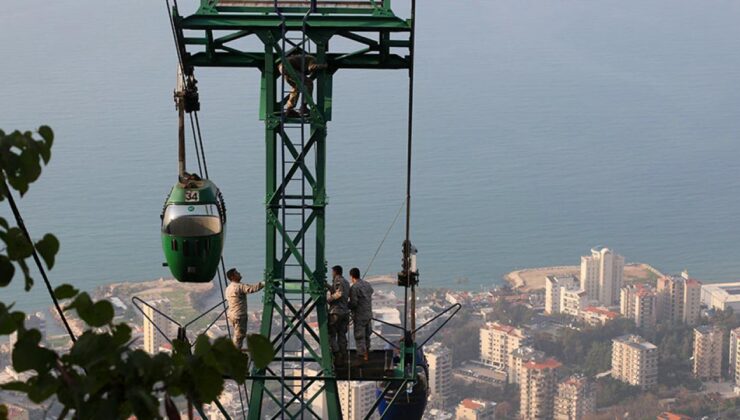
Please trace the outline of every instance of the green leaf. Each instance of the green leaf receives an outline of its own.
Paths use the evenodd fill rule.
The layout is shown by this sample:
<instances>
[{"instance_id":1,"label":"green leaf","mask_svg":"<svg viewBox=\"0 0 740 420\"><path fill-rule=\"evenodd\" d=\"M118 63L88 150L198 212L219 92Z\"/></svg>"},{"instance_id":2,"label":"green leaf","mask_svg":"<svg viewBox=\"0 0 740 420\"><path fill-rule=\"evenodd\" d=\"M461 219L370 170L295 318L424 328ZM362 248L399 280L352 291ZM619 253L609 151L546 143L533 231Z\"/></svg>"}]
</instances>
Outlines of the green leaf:
<instances>
[{"instance_id":1,"label":"green leaf","mask_svg":"<svg viewBox=\"0 0 740 420\"><path fill-rule=\"evenodd\" d=\"M33 249L32 245L28 240L23 232L18 227L10 228L7 233L8 240L7 245L7 254L10 259L16 261L27 258L32 255Z\"/></svg>"},{"instance_id":2,"label":"green leaf","mask_svg":"<svg viewBox=\"0 0 740 420\"><path fill-rule=\"evenodd\" d=\"M196 388L194 398L203 403L210 403L217 398L222 393L223 389L224 380L221 374L218 370L204 366L192 370L194 384Z\"/></svg>"},{"instance_id":3,"label":"green leaf","mask_svg":"<svg viewBox=\"0 0 740 420\"><path fill-rule=\"evenodd\" d=\"M4 404L0 404L0 420L8 420L9 413L7 408Z\"/></svg>"},{"instance_id":4,"label":"green leaf","mask_svg":"<svg viewBox=\"0 0 740 420\"><path fill-rule=\"evenodd\" d=\"M27 382L30 388L27 394L30 400L36 403L40 403L46 400L50 397L55 394L61 383L53 376L47 373L31 379Z\"/></svg>"},{"instance_id":5,"label":"green leaf","mask_svg":"<svg viewBox=\"0 0 740 420\"><path fill-rule=\"evenodd\" d=\"M270 362L274 359L274 350L269 339L262 335L256 334L251 334L247 336L248 352L257 369L262 369L268 366Z\"/></svg>"},{"instance_id":6,"label":"green leaf","mask_svg":"<svg viewBox=\"0 0 740 420\"><path fill-rule=\"evenodd\" d=\"M46 234L40 241L36 242L35 246L38 252L41 256L49 269L53 268L55 260L55 256L58 251L60 246L59 242L55 236L51 234Z\"/></svg>"},{"instance_id":7,"label":"green leaf","mask_svg":"<svg viewBox=\"0 0 740 420\"><path fill-rule=\"evenodd\" d=\"M0 217L0 226L4 228L5 230L9 229L9 225L5 218Z\"/></svg>"},{"instance_id":8,"label":"green leaf","mask_svg":"<svg viewBox=\"0 0 740 420\"><path fill-rule=\"evenodd\" d=\"M38 132L41 137L51 146L52 141L53 143L54 136L53 131L49 126L43 125L39 127Z\"/></svg>"},{"instance_id":9,"label":"green leaf","mask_svg":"<svg viewBox=\"0 0 740 420\"><path fill-rule=\"evenodd\" d=\"M119 323L112 328L112 332L111 334L113 343L112 344L117 347L120 347L124 345L130 340L132 335L132 331L131 327L124 323Z\"/></svg>"},{"instance_id":10,"label":"green leaf","mask_svg":"<svg viewBox=\"0 0 740 420\"><path fill-rule=\"evenodd\" d=\"M113 305L109 302L104 300L94 303L86 292L82 292L75 299L65 310L75 309L82 320L92 327L101 327L110 323L114 316L114 312Z\"/></svg>"},{"instance_id":11,"label":"green leaf","mask_svg":"<svg viewBox=\"0 0 740 420\"><path fill-rule=\"evenodd\" d=\"M14 391L22 393L27 393L30 387L29 385L24 382L18 381L13 381L1 384L0 385L0 389L8 391Z\"/></svg>"},{"instance_id":12,"label":"green leaf","mask_svg":"<svg viewBox=\"0 0 740 420\"><path fill-rule=\"evenodd\" d=\"M54 289L54 294L57 299L63 300L64 299L68 299L76 296L80 292L71 285L67 284L63 284Z\"/></svg>"},{"instance_id":13,"label":"green leaf","mask_svg":"<svg viewBox=\"0 0 740 420\"><path fill-rule=\"evenodd\" d=\"M40 346L41 334L37 329L28 330L20 329L18 333L18 339L12 353L12 361L14 369L18 372L24 372L30 370L35 370L40 373L46 373L52 368L54 363L57 359L56 353Z\"/></svg>"},{"instance_id":14,"label":"green leaf","mask_svg":"<svg viewBox=\"0 0 740 420\"><path fill-rule=\"evenodd\" d=\"M18 260L17 263L20 266L24 276L25 284L25 291L29 291L32 287L34 282L33 279L30 275L30 271L28 265L26 264L25 260Z\"/></svg>"},{"instance_id":15,"label":"green leaf","mask_svg":"<svg viewBox=\"0 0 740 420\"><path fill-rule=\"evenodd\" d=\"M213 344L213 357L218 363L215 365L226 375L231 377L238 383L244 383L248 374L248 367L249 359L248 355L242 352L234 346L232 342L227 338L223 337L217 339Z\"/></svg>"},{"instance_id":16,"label":"green leaf","mask_svg":"<svg viewBox=\"0 0 740 420\"><path fill-rule=\"evenodd\" d=\"M39 154L32 145L34 143L30 143L28 149L22 153L20 157L21 165L21 171L25 181L29 183L35 182L41 174L41 166L39 162Z\"/></svg>"},{"instance_id":17,"label":"green leaf","mask_svg":"<svg viewBox=\"0 0 740 420\"><path fill-rule=\"evenodd\" d=\"M16 269L8 257L4 255L0 255L0 287L4 287L8 285L11 281L13 277Z\"/></svg>"},{"instance_id":18,"label":"green leaf","mask_svg":"<svg viewBox=\"0 0 740 420\"><path fill-rule=\"evenodd\" d=\"M9 312L12 307L7 307L0 303L0 335L8 335L14 332L23 325L24 320L26 316L21 312Z\"/></svg>"},{"instance_id":19,"label":"green leaf","mask_svg":"<svg viewBox=\"0 0 740 420\"><path fill-rule=\"evenodd\" d=\"M22 198L28 190L29 184L24 177L16 176L12 174L8 174L8 182L12 188L19 192Z\"/></svg>"}]
</instances>

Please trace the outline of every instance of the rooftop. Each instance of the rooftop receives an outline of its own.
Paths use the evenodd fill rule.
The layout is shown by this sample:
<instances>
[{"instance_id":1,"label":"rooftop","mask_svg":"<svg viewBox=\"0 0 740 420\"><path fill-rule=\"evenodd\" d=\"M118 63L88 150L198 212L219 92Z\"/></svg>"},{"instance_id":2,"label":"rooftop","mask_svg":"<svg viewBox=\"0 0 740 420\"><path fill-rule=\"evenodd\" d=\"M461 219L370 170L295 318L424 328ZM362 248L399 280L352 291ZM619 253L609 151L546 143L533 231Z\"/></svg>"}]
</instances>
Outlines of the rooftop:
<instances>
[{"instance_id":1,"label":"rooftop","mask_svg":"<svg viewBox=\"0 0 740 420\"><path fill-rule=\"evenodd\" d=\"M527 369L554 369L563 365L560 362L553 358L549 358L545 360L540 362L534 361L530 361L524 364L523 363L523 367Z\"/></svg>"},{"instance_id":2,"label":"rooftop","mask_svg":"<svg viewBox=\"0 0 740 420\"><path fill-rule=\"evenodd\" d=\"M643 338L637 335L629 334L627 335L621 336L613 339L613 342L617 342L625 344L633 348L640 350L654 350L658 347L647 341Z\"/></svg>"},{"instance_id":3,"label":"rooftop","mask_svg":"<svg viewBox=\"0 0 740 420\"><path fill-rule=\"evenodd\" d=\"M605 316L612 319L619 317L620 315L619 313L609 310L605 308L590 306L589 306L582 311L587 312L594 313L600 315Z\"/></svg>"}]
</instances>

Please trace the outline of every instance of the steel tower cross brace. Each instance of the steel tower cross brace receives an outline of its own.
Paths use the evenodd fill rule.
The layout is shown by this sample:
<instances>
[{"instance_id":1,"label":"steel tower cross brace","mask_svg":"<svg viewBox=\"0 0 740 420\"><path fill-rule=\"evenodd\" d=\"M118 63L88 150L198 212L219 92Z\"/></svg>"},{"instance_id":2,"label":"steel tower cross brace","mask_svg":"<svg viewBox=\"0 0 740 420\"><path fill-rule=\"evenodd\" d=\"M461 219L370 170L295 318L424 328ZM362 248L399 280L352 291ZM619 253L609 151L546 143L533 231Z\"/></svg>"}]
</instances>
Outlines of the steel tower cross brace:
<instances>
[{"instance_id":1,"label":"steel tower cross brace","mask_svg":"<svg viewBox=\"0 0 740 420\"><path fill-rule=\"evenodd\" d=\"M201 0L199 10L185 17L175 6L172 10L175 35L186 73L191 73L195 67L251 67L261 70L260 118L265 124L266 170L266 247L264 304L260 332L271 339L277 359L264 370L252 372L249 419L262 419L265 403L272 402L278 411L270 414L272 418L319 418L310 403L325 394L327 415L331 419L341 419L341 412L327 329L325 233L327 122L331 120L333 73L340 69L408 69L411 22L395 16L390 7L390 0ZM314 95L305 95L310 114L304 118L281 118L281 110L285 101L279 88L281 82L277 66L284 45L297 45L296 39L282 39L285 33L299 34L310 41L317 64L329 64L329 69L317 72ZM282 370L289 363L317 365L318 376L309 378L302 368L298 375ZM287 226L286 217L291 212L302 212L299 226ZM330 52L329 41L341 38L344 50ZM302 346L300 357L283 351L289 346ZM296 193L290 189L297 181L307 186L306 192ZM285 70L296 81L300 71L285 63ZM244 40L263 46L260 50L244 50ZM305 122L310 127L306 140L303 128ZM307 392L311 386L316 392L312 395ZM307 93L301 82L299 89ZM280 13L273 7L277 3Z\"/></svg>"}]
</instances>

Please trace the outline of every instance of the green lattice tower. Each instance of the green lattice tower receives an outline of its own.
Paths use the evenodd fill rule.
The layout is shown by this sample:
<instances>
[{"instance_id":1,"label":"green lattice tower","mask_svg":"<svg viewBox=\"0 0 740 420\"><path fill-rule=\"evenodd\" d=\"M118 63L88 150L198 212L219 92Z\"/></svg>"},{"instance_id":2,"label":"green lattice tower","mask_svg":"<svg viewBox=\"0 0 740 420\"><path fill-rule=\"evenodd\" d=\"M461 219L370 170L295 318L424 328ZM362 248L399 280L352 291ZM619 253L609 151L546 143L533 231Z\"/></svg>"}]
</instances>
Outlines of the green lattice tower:
<instances>
[{"instance_id":1,"label":"green lattice tower","mask_svg":"<svg viewBox=\"0 0 740 420\"><path fill-rule=\"evenodd\" d=\"M266 246L264 307L260 333L271 338L276 350L276 360L265 370L252 372L252 388L249 412L249 419L262 419L264 402L272 401L278 409L273 417L312 418L319 416L311 407L312 400L325 394L329 419L340 419L341 413L328 338L325 290L327 272L325 258L326 157L327 122L331 120L333 73L340 69L408 69L411 61L409 57L411 21L394 16L389 0L348 0L344 1L304 0L201 0L200 7L193 15L183 16L175 6L172 11L179 51L186 73L199 66L218 67L249 67L261 70L260 118L265 124L266 178ZM277 63L282 53L284 29L295 37L296 33L309 39L317 62L330 64L329 70L318 72L313 99L307 99L310 114L302 122L300 118L286 119L280 112L283 105ZM303 369L297 374L285 372L286 363L303 366L308 363L316 365L319 374L309 377ZM300 226L284 227L287 212L301 210ZM288 128L300 126L302 134L306 124L307 134L305 139L291 138ZM341 37L346 48L342 51L330 51L329 40ZM262 50L250 51L240 47L247 40L257 40ZM307 192L297 193L289 191L296 179L308 187ZM281 351L296 342L301 349L300 358L293 352ZM286 65L286 71L299 81L296 70ZM288 273L292 270L301 272L299 277ZM307 397L309 385L316 392Z\"/></svg>"}]
</instances>

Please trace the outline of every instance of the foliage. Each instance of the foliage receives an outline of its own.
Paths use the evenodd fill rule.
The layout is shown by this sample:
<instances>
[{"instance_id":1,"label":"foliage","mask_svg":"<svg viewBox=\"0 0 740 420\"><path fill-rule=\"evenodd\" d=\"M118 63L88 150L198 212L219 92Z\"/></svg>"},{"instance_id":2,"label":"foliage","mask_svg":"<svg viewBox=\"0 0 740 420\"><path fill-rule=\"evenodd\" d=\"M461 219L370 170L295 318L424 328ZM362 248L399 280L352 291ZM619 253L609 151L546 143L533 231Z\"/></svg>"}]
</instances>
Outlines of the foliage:
<instances>
[{"instance_id":1,"label":"foliage","mask_svg":"<svg viewBox=\"0 0 740 420\"><path fill-rule=\"evenodd\" d=\"M454 343L453 360L453 366L458 366L464 361L478 358L480 352L479 337L482 322L475 322L469 309L463 307L457 315L451 319L449 323L443 329L439 331L436 339L444 343Z\"/></svg>"},{"instance_id":2,"label":"foliage","mask_svg":"<svg viewBox=\"0 0 740 420\"><path fill-rule=\"evenodd\" d=\"M126 323L113 323L114 309L109 301L93 301L87 293L78 291L70 285L61 285L53 292L59 300L66 301L65 312L74 312L87 327L67 352L59 353L43 346L41 331L25 327L25 313L13 310L13 306L0 301L0 335L18 334L12 353L12 363L14 370L25 375L25 380L0 384L1 390L20 392L37 404L54 397L64 407L59 418L70 415L74 418L127 418L133 415L140 419L161 418L162 408L169 418L180 418L172 398L183 397L196 406L213 402L224 389L224 377L232 377L238 384L246 381L250 355L258 369L272 360L273 350L268 339L256 335L248 337L250 352L249 356L239 351L226 337L211 341L205 336L199 336L193 345L175 339L172 355L161 353L153 356L141 350L133 349L132 330ZM7 184L23 196L40 175L42 166L49 162L54 135L50 128L42 125L36 133L15 131L7 135L0 129L0 202L11 192L6 189ZM34 285L26 261L36 249L48 269L52 269L59 246L58 240L49 233L33 245L21 229L0 218L0 252L0 286L8 286L16 273L16 265L22 271L27 291ZM7 408L0 405L0 419L7 418Z\"/></svg>"},{"instance_id":3,"label":"foliage","mask_svg":"<svg viewBox=\"0 0 740 420\"><path fill-rule=\"evenodd\" d=\"M491 320L499 321L505 324L519 327L530 322L534 315L535 314L533 310L523 305L512 303L504 299L500 298L494 302L492 309Z\"/></svg>"},{"instance_id":4,"label":"foliage","mask_svg":"<svg viewBox=\"0 0 740 420\"><path fill-rule=\"evenodd\" d=\"M612 406L631 397L638 395L642 392L640 388L611 378L612 377L606 377L598 380L596 384L595 403L597 408Z\"/></svg>"},{"instance_id":5,"label":"foliage","mask_svg":"<svg viewBox=\"0 0 740 420\"><path fill-rule=\"evenodd\" d=\"M478 399L492 401L507 401L514 407L519 407L519 403L520 395L518 386L513 384L500 384L502 385L490 384L473 383L463 380L453 378L452 385L453 401L459 401L468 398Z\"/></svg>"},{"instance_id":6,"label":"foliage","mask_svg":"<svg viewBox=\"0 0 740 420\"><path fill-rule=\"evenodd\" d=\"M549 335L538 335L534 337L534 346L568 365L573 367L574 371L591 375L608 370L611 362L611 339L637 331L632 320L619 317L603 326L595 327L585 327L580 330L572 329L565 329L554 339Z\"/></svg>"},{"instance_id":7,"label":"foliage","mask_svg":"<svg viewBox=\"0 0 740 420\"><path fill-rule=\"evenodd\" d=\"M0 129L0 202L6 200L8 192L6 185L19 192L23 196L28 190L31 183L37 180L41 173L41 165L48 163L51 157L51 148L54 138L52 130L46 126L41 126L38 131L39 139L34 138L34 133L29 131L23 132L17 131L7 134ZM5 252L0 255L0 287L8 286L16 271L16 264L21 270L24 277L26 290L30 290L33 284L33 280L30 275L28 266L25 260L31 256L34 248L25 236L19 227L12 226L4 219L0 217L0 239L5 245ZM54 257L60 245L57 240L53 235L47 234L34 245L49 268L54 266Z\"/></svg>"}]
</instances>

